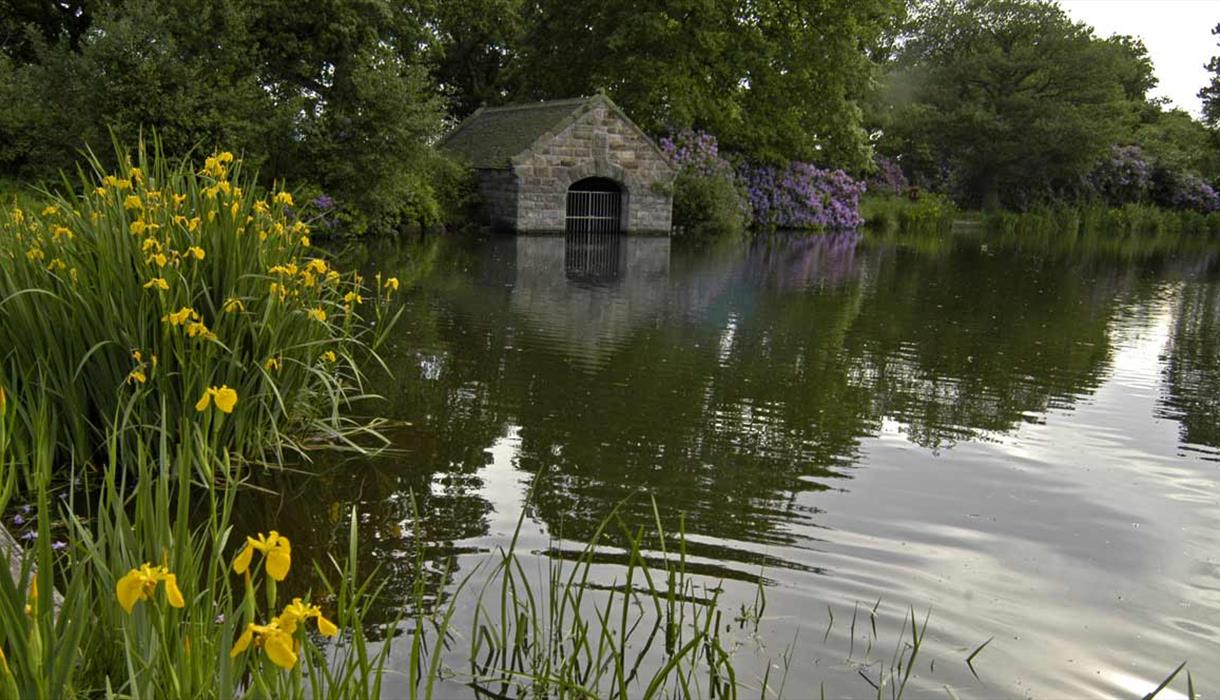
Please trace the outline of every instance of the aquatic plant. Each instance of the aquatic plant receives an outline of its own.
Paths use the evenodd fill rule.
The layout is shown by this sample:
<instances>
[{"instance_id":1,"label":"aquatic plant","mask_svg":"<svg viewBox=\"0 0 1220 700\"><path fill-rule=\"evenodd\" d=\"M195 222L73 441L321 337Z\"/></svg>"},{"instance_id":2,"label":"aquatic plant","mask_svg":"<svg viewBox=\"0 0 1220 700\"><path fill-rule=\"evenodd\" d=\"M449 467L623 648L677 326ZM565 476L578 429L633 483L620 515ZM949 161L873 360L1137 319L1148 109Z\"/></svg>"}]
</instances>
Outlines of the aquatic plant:
<instances>
[{"instance_id":1,"label":"aquatic plant","mask_svg":"<svg viewBox=\"0 0 1220 700\"><path fill-rule=\"evenodd\" d=\"M862 199L860 207L861 216L867 228L880 233L919 234L948 234L960 212L946 196L930 193L922 193L917 198L877 195L869 194Z\"/></svg>"},{"instance_id":2,"label":"aquatic plant","mask_svg":"<svg viewBox=\"0 0 1220 700\"><path fill-rule=\"evenodd\" d=\"M0 338L22 338L0 354L0 385L19 403L35 387L46 387L52 418L66 422L58 455L89 461L103 446L110 428L122 420L131 432L193 410L205 413L208 442L247 457L265 457L312 435L341 435L348 427L339 408L362 393L361 363L393 325L381 315L391 290L380 281L370 290L358 275L344 274L310 243L311 226L295 217L291 192L260 192L238 158L225 151L207 158L200 168L140 146L132 159L119 147L121 170L106 174L97 159L37 205L4 207L0 223Z\"/></svg>"}]
</instances>

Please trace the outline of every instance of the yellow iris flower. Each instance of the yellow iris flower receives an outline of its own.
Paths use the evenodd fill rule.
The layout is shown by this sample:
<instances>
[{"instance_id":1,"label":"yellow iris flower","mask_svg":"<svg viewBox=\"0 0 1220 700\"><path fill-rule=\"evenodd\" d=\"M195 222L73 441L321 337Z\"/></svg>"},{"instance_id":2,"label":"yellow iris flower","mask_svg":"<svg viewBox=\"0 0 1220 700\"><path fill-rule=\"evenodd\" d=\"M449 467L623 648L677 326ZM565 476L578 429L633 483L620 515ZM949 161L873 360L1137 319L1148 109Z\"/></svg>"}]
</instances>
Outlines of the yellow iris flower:
<instances>
[{"instance_id":1,"label":"yellow iris flower","mask_svg":"<svg viewBox=\"0 0 1220 700\"><path fill-rule=\"evenodd\" d=\"M169 287L167 281L163 278L158 277L150 280L142 286L146 289L150 289L155 288L164 291L168 291Z\"/></svg>"},{"instance_id":2,"label":"yellow iris flower","mask_svg":"<svg viewBox=\"0 0 1220 700\"><path fill-rule=\"evenodd\" d=\"M200 261L204 260L205 256L205 251L200 247L196 246L192 246L187 248L187 255L193 257L197 260Z\"/></svg>"},{"instance_id":3,"label":"yellow iris flower","mask_svg":"<svg viewBox=\"0 0 1220 700\"><path fill-rule=\"evenodd\" d=\"M162 318L162 322L167 322L174 326L182 325L193 319L196 320L200 318L198 313L193 309L189 307L182 307L179 311L168 314Z\"/></svg>"},{"instance_id":4,"label":"yellow iris flower","mask_svg":"<svg viewBox=\"0 0 1220 700\"><path fill-rule=\"evenodd\" d=\"M276 370L277 371L282 368L282 361L278 358L272 357L268 358L264 365L265 369L268 371Z\"/></svg>"},{"instance_id":5,"label":"yellow iris flower","mask_svg":"<svg viewBox=\"0 0 1220 700\"><path fill-rule=\"evenodd\" d=\"M213 401L217 409L224 413L228 414L232 413L238 400L238 396L236 391L225 384L220 387L211 387L207 388L195 406L196 412L201 412L207 409Z\"/></svg>"},{"instance_id":6,"label":"yellow iris flower","mask_svg":"<svg viewBox=\"0 0 1220 700\"><path fill-rule=\"evenodd\" d=\"M248 624L245 630L230 650L230 656L234 657L248 649L252 642L257 646L261 646L269 659L278 666L286 670L294 667L298 659L297 655L294 649L295 643L291 634L279 628L276 620L267 625Z\"/></svg>"},{"instance_id":7,"label":"yellow iris flower","mask_svg":"<svg viewBox=\"0 0 1220 700\"><path fill-rule=\"evenodd\" d=\"M177 584L176 575L172 573L164 566L153 567L145 562L138 568L131 570L118 581L116 587L116 595L121 605L127 613L131 613L136 601L151 599L159 582L165 582L166 599L172 607L183 608L185 604L183 596Z\"/></svg>"},{"instance_id":8,"label":"yellow iris flower","mask_svg":"<svg viewBox=\"0 0 1220 700\"><path fill-rule=\"evenodd\" d=\"M279 192L274 197L273 202L276 204L280 204L291 207L294 203L292 195L287 192Z\"/></svg>"},{"instance_id":9,"label":"yellow iris flower","mask_svg":"<svg viewBox=\"0 0 1220 700\"><path fill-rule=\"evenodd\" d=\"M275 580L282 581L287 577L291 564L291 542L286 538L273 529L267 536L259 533L257 539L248 536L246 545L234 561L233 566L235 573L242 574L248 570L255 550L262 552L265 557L265 571Z\"/></svg>"},{"instance_id":10,"label":"yellow iris flower","mask_svg":"<svg viewBox=\"0 0 1220 700\"><path fill-rule=\"evenodd\" d=\"M130 372L127 379L128 383L135 383L144 384L146 381L146 375L141 369L135 369Z\"/></svg>"},{"instance_id":11,"label":"yellow iris flower","mask_svg":"<svg viewBox=\"0 0 1220 700\"><path fill-rule=\"evenodd\" d=\"M192 338L198 337L202 337L208 340L217 340L216 334L209 330L205 324L198 321L187 323L186 327L187 335Z\"/></svg>"},{"instance_id":12,"label":"yellow iris flower","mask_svg":"<svg viewBox=\"0 0 1220 700\"><path fill-rule=\"evenodd\" d=\"M334 351L329 351L329 350L322 354L321 358L324 362L331 363L336 363L337 357Z\"/></svg>"},{"instance_id":13,"label":"yellow iris flower","mask_svg":"<svg viewBox=\"0 0 1220 700\"><path fill-rule=\"evenodd\" d=\"M228 298L223 305L223 311L227 313L232 313L246 310L244 303L241 299L235 298Z\"/></svg>"},{"instance_id":14,"label":"yellow iris flower","mask_svg":"<svg viewBox=\"0 0 1220 700\"><path fill-rule=\"evenodd\" d=\"M283 669L292 669L298 661L298 655L296 650L299 646L293 636L299 626L309 619L314 619L320 634L329 637L337 636L339 631L337 626L323 616L319 607L305 603L299 598L294 598L280 615L265 625L249 623L230 650L230 656L234 657L246 651L252 644L263 648L264 652L271 661Z\"/></svg>"},{"instance_id":15,"label":"yellow iris flower","mask_svg":"<svg viewBox=\"0 0 1220 700\"><path fill-rule=\"evenodd\" d=\"M307 315L314 320L321 322L326 322L327 316L325 310L318 308L311 308L306 310Z\"/></svg>"},{"instance_id":16,"label":"yellow iris flower","mask_svg":"<svg viewBox=\"0 0 1220 700\"><path fill-rule=\"evenodd\" d=\"M295 632L297 625L309 619L315 619L318 630L323 636L333 637L338 634L338 627L322 615L321 610L318 606L304 603L298 596L289 604L275 621L279 628L290 634Z\"/></svg>"},{"instance_id":17,"label":"yellow iris flower","mask_svg":"<svg viewBox=\"0 0 1220 700\"><path fill-rule=\"evenodd\" d=\"M395 277L391 277L386 279L384 283L384 288L391 291L397 291L400 286L399 280Z\"/></svg>"}]
</instances>

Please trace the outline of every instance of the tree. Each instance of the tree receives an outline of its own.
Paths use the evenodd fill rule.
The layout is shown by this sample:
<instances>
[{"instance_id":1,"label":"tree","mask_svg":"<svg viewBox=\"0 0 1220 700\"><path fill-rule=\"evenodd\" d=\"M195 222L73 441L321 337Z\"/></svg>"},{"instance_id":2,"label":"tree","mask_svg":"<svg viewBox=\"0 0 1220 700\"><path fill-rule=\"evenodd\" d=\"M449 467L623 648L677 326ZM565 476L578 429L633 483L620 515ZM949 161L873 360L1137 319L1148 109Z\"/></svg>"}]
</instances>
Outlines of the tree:
<instances>
[{"instance_id":1,"label":"tree","mask_svg":"<svg viewBox=\"0 0 1220 700\"><path fill-rule=\"evenodd\" d=\"M499 104L507 98L511 80L511 65L519 49L523 29L522 0L467 0L460 2L439 0L428 12L434 40L430 61L434 78L443 94L449 99L449 112L458 119L464 118L481 106Z\"/></svg>"},{"instance_id":2,"label":"tree","mask_svg":"<svg viewBox=\"0 0 1220 700\"><path fill-rule=\"evenodd\" d=\"M864 0L860 2L758 0L745 9L735 0L534 0L525 7L525 32L514 88L518 97L554 99L604 91L647 130L658 134L692 128L714 132L726 147L769 162L802 159L835 166L864 167L870 154L858 103L875 76L875 65L865 50L880 39L882 28L899 7L895 0Z\"/></svg>"},{"instance_id":3,"label":"tree","mask_svg":"<svg viewBox=\"0 0 1220 700\"><path fill-rule=\"evenodd\" d=\"M63 40L74 49L78 48L81 37L92 24L94 13L98 4L95 0L5 0L0 17L0 52L20 65L36 60L36 51L39 43L52 43Z\"/></svg>"},{"instance_id":4,"label":"tree","mask_svg":"<svg viewBox=\"0 0 1220 700\"><path fill-rule=\"evenodd\" d=\"M1147 90L1155 83L1143 44L1125 37L1099 40L1088 26L1072 22L1055 4L1042 0L933 0L917 5L889 80L894 109L885 123L885 149L915 156L910 159L928 178L949 170L963 200L988 207L1018 206L1070 190L1109 147L1130 132Z\"/></svg>"},{"instance_id":5,"label":"tree","mask_svg":"<svg viewBox=\"0 0 1220 700\"><path fill-rule=\"evenodd\" d=\"M1212 57L1205 67L1212 75L1210 83L1201 89L1197 95L1203 100L1203 118L1206 124L1214 129L1220 128L1220 55ZM1212 30L1213 35L1220 36L1220 22Z\"/></svg>"},{"instance_id":6,"label":"tree","mask_svg":"<svg viewBox=\"0 0 1220 700\"><path fill-rule=\"evenodd\" d=\"M110 152L110 130L128 144L155 129L167 154L184 156L194 148L223 148L242 153L268 184L276 180L329 194L341 205L354 229L389 229L405 221L434 222L440 214L435 179L444 162L429 146L444 126L443 105L428 75L426 19L416 6L371 0L309 0L288 5L272 0L100 0L90 4L89 26L75 33L50 21L20 23L29 47L0 58L0 174L40 180L72 166L86 147L104 156Z\"/></svg>"},{"instance_id":7,"label":"tree","mask_svg":"<svg viewBox=\"0 0 1220 700\"><path fill-rule=\"evenodd\" d=\"M1160 105L1150 105L1134 132L1132 142L1141 147L1161 168L1209 177L1220 174L1220 150L1211 132L1188 113L1180 109L1165 110Z\"/></svg>"}]
</instances>

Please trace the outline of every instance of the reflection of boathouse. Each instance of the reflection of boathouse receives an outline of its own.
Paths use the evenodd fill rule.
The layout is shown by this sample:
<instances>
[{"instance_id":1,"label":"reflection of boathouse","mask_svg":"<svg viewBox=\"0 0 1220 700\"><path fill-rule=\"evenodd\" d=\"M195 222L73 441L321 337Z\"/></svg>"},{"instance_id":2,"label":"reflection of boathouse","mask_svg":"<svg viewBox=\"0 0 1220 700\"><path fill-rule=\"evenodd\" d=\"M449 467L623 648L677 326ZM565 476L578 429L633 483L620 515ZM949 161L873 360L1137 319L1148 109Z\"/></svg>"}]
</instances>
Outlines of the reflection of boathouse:
<instances>
[{"instance_id":1,"label":"reflection of boathouse","mask_svg":"<svg viewBox=\"0 0 1220 700\"><path fill-rule=\"evenodd\" d=\"M605 96L479 109L442 141L443 148L469 161L477 172L480 191L486 201L489 222L493 227L532 233L580 232L585 233L647 233L668 235L671 226L672 184L677 172L660 149Z\"/></svg>"},{"instance_id":2,"label":"reflection of boathouse","mask_svg":"<svg viewBox=\"0 0 1220 700\"><path fill-rule=\"evenodd\" d=\"M633 332L653 322L664 311L668 295L670 244L669 238L589 234L569 234L565 236L517 236L503 240L499 245L511 247L514 273L511 297L512 310L530 323L530 327L558 344L570 358L598 364L627 341Z\"/></svg>"}]
</instances>

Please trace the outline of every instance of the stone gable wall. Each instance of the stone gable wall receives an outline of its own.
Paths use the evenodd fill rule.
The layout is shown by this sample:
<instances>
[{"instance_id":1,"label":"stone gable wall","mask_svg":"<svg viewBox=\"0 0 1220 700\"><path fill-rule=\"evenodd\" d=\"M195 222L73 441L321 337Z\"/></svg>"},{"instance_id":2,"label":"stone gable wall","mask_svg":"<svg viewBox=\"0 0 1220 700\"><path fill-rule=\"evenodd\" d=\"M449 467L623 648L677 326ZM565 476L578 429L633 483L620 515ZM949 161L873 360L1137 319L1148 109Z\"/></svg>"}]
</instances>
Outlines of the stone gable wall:
<instances>
[{"instance_id":1,"label":"stone gable wall","mask_svg":"<svg viewBox=\"0 0 1220 700\"><path fill-rule=\"evenodd\" d=\"M493 230L502 231L511 230L517 225L518 185L517 177L511 169L484 169L478 171L478 186L483 199L488 223Z\"/></svg>"},{"instance_id":2,"label":"stone gable wall","mask_svg":"<svg viewBox=\"0 0 1220 700\"><path fill-rule=\"evenodd\" d=\"M564 232L567 189L573 182L589 177L606 177L616 181L624 188L622 228L626 233L669 235L672 221L672 188L675 171L647 138L605 104L595 104L552 138L513 158L513 167L517 180L516 228L523 232Z\"/></svg>"}]
</instances>

